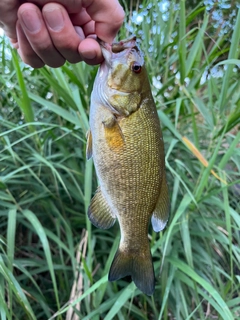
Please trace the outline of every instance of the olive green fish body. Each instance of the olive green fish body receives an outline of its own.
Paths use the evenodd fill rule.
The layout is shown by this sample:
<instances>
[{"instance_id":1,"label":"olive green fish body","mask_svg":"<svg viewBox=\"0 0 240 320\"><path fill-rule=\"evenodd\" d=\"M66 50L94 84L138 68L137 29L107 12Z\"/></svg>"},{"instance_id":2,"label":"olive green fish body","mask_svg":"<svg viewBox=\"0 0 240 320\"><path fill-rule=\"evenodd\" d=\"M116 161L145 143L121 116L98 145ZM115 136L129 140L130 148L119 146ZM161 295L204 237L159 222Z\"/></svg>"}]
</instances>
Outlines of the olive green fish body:
<instances>
[{"instance_id":1,"label":"olive green fish body","mask_svg":"<svg viewBox=\"0 0 240 320\"><path fill-rule=\"evenodd\" d=\"M121 232L121 238L119 247L109 273L109 280L116 280L130 274L137 287L145 293L151 295L154 290L154 274L148 239L148 228L151 215L154 230L159 231L165 227L168 215L168 196L164 166L164 149L159 120L151 93L146 71L142 61L142 56L131 56L131 50L125 48L125 42L120 42L124 44L121 52L127 51L130 56L131 65L137 61L141 66L141 84L140 88L135 84L136 88L130 93L125 91L121 97L121 76L127 77L129 70L122 72L116 62L116 66L111 66L113 70L109 77L108 66L104 66L100 70L96 80L91 99L90 122L90 132L88 138L88 158L92 155L100 185L91 203L88 214L90 219L96 227L107 228L112 226L117 218ZM117 77L119 71L119 93L111 90L103 94L100 90L106 89L105 84L112 84L112 76ZM133 48L138 52L134 42ZM138 73L132 75L137 79ZM129 107L129 99L133 104ZM141 87L144 81L144 88Z\"/></svg>"}]
</instances>

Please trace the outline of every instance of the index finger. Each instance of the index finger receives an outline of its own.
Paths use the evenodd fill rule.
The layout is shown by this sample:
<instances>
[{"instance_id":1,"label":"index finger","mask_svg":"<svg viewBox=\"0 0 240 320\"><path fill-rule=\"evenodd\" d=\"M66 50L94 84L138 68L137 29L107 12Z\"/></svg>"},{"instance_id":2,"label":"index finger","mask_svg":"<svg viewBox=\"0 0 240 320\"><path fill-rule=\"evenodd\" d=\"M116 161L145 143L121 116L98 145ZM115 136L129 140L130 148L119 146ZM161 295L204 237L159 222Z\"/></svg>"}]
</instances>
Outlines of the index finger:
<instances>
[{"instance_id":1,"label":"index finger","mask_svg":"<svg viewBox=\"0 0 240 320\"><path fill-rule=\"evenodd\" d=\"M95 22L95 32L98 37L105 42L110 43L113 41L122 24L124 20L125 14L123 9L117 0L82 0L82 6L85 7L87 12L90 16Z\"/></svg>"}]
</instances>

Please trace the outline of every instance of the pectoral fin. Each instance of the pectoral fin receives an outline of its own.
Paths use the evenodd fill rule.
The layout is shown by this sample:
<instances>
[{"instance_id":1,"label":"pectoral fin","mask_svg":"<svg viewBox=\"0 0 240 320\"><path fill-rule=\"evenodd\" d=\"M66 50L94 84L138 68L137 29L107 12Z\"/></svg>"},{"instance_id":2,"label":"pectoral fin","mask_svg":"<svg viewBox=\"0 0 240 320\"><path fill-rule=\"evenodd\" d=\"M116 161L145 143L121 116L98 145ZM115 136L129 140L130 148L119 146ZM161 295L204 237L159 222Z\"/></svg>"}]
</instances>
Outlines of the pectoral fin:
<instances>
[{"instance_id":1,"label":"pectoral fin","mask_svg":"<svg viewBox=\"0 0 240 320\"><path fill-rule=\"evenodd\" d=\"M114 116L112 117L110 117L103 121L105 136L106 141L108 145L111 150L117 152L121 150L123 148L124 144L124 139L122 131L120 126Z\"/></svg>"},{"instance_id":2,"label":"pectoral fin","mask_svg":"<svg viewBox=\"0 0 240 320\"><path fill-rule=\"evenodd\" d=\"M164 172L161 190L156 206L151 219L153 229L156 233L164 229L167 223L169 215L170 207L168 188L166 180L166 176L165 172Z\"/></svg>"},{"instance_id":3,"label":"pectoral fin","mask_svg":"<svg viewBox=\"0 0 240 320\"><path fill-rule=\"evenodd\" d=\"M88 216L91 222L97 227L103 229L107 229L111 227L112 227L115 222L116 218L114 214L112 212L106 200L102 194L100 187L99 186L94 196L91 201L88 211Z\"/></svg>"},{"instance_id":4,"label":"pectoral fin","mask_svg":"<svg viewBox=\"0 0 240 320\"><path fill-rule=\"evenodd\" d=\"M87 140L86 153L87 160L89 160L92 156L92 135L90 130L89 130L86 135L87 136Z\"/></svg>"}]
</instances>

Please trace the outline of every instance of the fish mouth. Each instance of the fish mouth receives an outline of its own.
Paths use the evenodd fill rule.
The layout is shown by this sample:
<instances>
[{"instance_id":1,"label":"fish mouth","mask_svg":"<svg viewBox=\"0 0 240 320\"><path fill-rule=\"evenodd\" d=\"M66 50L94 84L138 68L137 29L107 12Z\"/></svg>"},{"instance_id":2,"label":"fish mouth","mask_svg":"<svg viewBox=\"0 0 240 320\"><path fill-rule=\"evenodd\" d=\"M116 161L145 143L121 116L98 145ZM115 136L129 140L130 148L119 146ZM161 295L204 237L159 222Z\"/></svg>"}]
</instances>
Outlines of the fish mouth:
<instances>
[{"instance_id":1,"label":"fish mouth","mask_svg":"<svg viewBox=\"0 0 240 320\"><path fill-rule=\"evenodd\" d=\"M131 51L131 50L135 49L136 51L140 53L139 47L137 45L136 41L137 39L135 35L127 39L116 42L111 45L110 44L105 42L98 38L97 40L101 47L103 56L107 65L111 67L112 58L113 59L119 57L124 51L124 57L128 56Z\"/></svg>"},{"instance_id":2,"label":"fish mouth","mask_svg":"<svg viewBox=\"0 0 240 320\"><path fill-rule=\"evenodd\" d=\"M136 44L136 36L132 36L132 37L112 44L112 52L114 53L118 53L123 51L127 49L132 49L136 47L137 48L138 48Z\"/></svg>"}]
</instances>

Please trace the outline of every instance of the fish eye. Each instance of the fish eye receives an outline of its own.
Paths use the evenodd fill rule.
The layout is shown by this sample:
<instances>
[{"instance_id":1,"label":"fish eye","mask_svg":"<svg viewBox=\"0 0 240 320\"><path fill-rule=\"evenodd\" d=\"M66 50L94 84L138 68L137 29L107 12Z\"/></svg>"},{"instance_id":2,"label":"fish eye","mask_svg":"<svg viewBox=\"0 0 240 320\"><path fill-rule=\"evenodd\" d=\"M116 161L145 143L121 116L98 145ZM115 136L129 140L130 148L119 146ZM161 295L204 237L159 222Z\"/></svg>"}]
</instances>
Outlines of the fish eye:
<instances>
[{"instance_id":1,"label":"fish eye","mask_svg":"<svg viewBox=\"0 0 240 320\"><path fill-rule=\"evenodd\" d=\"M142 67L139 63L135 62L133 62L131 66L131 70L135 73L137 73L137 74L141 72L142 68Z\"/></svg>"}]
</instances>

